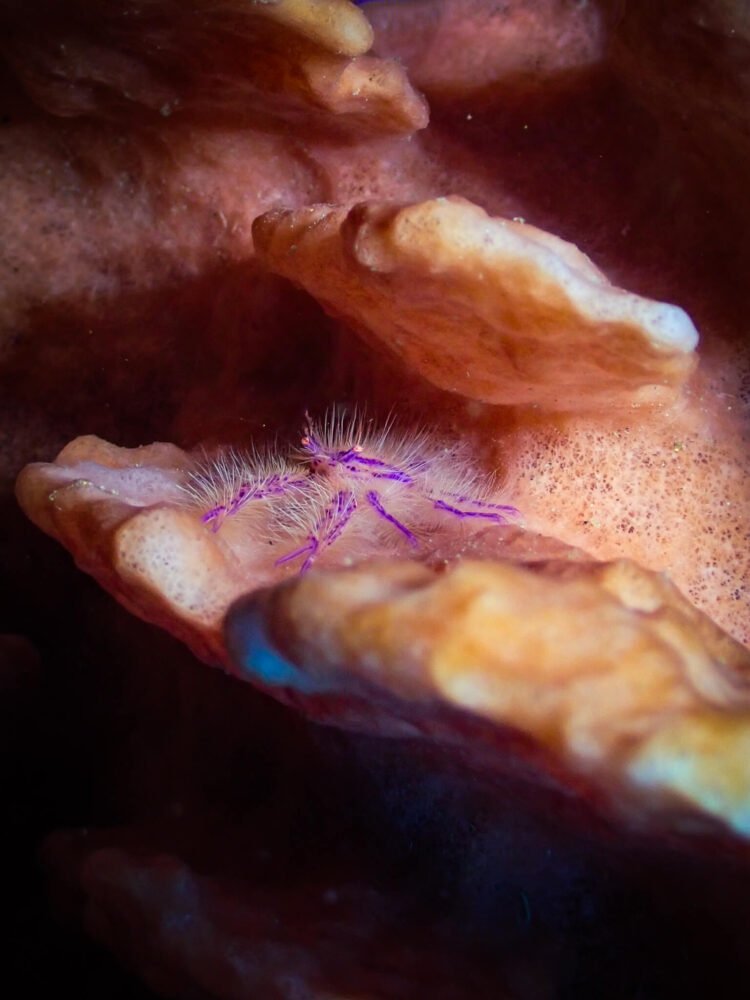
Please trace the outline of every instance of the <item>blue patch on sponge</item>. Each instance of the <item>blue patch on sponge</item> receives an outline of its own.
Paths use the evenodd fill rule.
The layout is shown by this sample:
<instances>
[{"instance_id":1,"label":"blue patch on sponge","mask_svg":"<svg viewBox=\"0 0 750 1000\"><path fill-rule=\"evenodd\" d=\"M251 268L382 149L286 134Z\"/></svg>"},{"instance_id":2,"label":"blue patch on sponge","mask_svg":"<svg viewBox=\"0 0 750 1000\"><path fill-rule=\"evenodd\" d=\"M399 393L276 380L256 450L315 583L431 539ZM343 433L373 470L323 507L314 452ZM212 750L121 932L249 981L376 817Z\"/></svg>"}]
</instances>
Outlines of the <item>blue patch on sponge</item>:
<instances>
[{"instance_id":1,"label":"blue patch on sponge","mask_svg":"<svg viewBox=\"0 0 750 1000\"><path fill-rule=\"evenodd\" d=\"M225 623L225 635L231 660L242 676L254 683L258 683L266 687L278 687L292 689L303 694L317 694L335 687L329 682L311 676L282 655L274 646L269 636L258 606L254 603L242 603L230 610Z\"/></svg>"}]
</instances>

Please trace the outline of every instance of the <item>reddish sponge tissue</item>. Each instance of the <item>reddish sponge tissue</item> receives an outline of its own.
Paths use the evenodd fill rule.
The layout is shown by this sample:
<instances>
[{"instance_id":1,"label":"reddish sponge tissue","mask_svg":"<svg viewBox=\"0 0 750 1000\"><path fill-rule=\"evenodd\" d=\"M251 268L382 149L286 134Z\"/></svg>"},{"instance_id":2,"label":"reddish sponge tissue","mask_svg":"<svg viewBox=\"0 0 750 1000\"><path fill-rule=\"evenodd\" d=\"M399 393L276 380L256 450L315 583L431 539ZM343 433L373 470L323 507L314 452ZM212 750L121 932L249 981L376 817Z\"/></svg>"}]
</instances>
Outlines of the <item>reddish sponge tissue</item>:
<instances>
[{"instance_id":1,"label":"reddish sponge tissue","mask_svg":"<svg viewBox=\"0 0 750 1000\"><path fill-rule=\"evenodd\" d=\"M225 0L28 1L0 10L3 230L0 258L0 376L3 612L0 660L7 755L11 853L64 826L44 847L50 878L70 923L79 922L160 995L335 999L617 996L716 995L718 976L745 982L749 887L750 401L748 15L740 0L664 0L656 5L556 0ZM44 969L80 979L57 939L20 920L18 955L45 993ZM95 995L112 994L106 968ZM70 562L30 521L70 551Z\"/></svg>"}]
</instances>

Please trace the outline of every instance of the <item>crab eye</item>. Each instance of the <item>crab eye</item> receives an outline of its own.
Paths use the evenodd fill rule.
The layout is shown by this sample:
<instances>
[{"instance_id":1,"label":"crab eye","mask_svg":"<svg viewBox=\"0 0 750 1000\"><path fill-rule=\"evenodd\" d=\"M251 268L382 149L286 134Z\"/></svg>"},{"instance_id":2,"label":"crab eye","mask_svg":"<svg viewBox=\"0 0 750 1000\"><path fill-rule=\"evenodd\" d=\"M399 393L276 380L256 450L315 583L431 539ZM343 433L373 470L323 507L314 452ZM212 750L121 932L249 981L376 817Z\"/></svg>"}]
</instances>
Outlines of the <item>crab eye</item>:
<instances>
[{"instance_id":1,"label":"crab eye","mask_svg":"<svg viewBox=\"0 0 750 1000\"><path fill-rule=\"evenodd\" d=\"M306 436L302 437L300 442L303 447L308 447L310 444L310 438Z\"/></svg>"}]
</instances>

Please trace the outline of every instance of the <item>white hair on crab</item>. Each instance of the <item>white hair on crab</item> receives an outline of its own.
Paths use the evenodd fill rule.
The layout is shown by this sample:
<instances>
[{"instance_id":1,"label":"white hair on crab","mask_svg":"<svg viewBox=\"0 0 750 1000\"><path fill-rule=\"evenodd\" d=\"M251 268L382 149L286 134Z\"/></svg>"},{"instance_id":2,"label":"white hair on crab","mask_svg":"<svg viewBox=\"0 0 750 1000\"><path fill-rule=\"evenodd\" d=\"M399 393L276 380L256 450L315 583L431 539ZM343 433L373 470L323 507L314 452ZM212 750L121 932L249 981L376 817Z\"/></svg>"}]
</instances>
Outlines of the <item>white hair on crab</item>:
<instances>
[{"instance_id":1,"label":"white hair on crab","mask_svg":"<svg viewBox=\"0 0 750 1000\"><path fill-rule=\"evenodd\" d=\"M319 423L308 415L299 445L285 452L229 449L207 457L190 474L183 488L187 504L201 511L201 520L216 533L226 521L263 515L263 531L273 539L290 539L290 551L275 561L280 566L299 561L301 573L310 568L317 558L345 536L351 544L358 538L376 539L379 549L418 550L446 517L468 524L505 524L519 520L517 508L497 500L498 482L479 474L471 464L469 451L459 443L445 444L424 429L405 430L397 427L393 416L380 426L359 412L333 407Z\"/></svg>"}]
</instances>

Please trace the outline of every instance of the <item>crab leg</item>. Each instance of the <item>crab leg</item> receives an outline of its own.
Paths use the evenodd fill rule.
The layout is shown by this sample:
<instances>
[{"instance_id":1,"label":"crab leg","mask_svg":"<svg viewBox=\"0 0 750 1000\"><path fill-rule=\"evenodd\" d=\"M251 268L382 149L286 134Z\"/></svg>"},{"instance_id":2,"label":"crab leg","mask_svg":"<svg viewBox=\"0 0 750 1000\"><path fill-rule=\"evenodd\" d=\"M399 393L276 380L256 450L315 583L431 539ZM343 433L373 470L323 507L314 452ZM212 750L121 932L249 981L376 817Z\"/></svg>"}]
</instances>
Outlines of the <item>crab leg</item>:
<instances>
[{"instance_id":1,"label":"crab leg","mask_svg":"<svg viewBox=\"0 0 750 1000\"><path fill-rule=\"evenodd\" d=\"M448 503L443 500L433 500L433 508L444 511L462 519L467 518L478 518L492 521L502 524L508 523L519 514L517 509L509 505L502 505L473 500L469 498L462 497L457 499L457 503L466 503L474 507L491 508L479 511L473 510L466 510Z\"/></svg>"},{"instance_id":2,"label":"crab leg","mask_svg":"<svg viewBox=\"0 0 750 1000\"><path fill-rule=\"evenodd\" d=\"M343 463L352 472L358 472L357 466L363 466L365 471L369 473L373 478L387 479L409 485L415 481L412 476L395 466L378 459L369 457L352 450L337 456L337 460Z\"/></svg>"},{"instance_id":3,"label":"crab leg","mask_svg":"<svg viewBox=\"0 0 750 1000\"><path fill-rule=\"evenodd\" d=\"M401 522L386 510L382 503L378 494L376 491L369 491L366 495L366 499L380 517L392 524L397 530L403 534L412 547L418 547L418 541L415 535Z\"/></svg>"},{"instance_id":4,"label":"crab leg","mask_svg":"<svg viewBox=\"0 0 750 1000\"><path fill-rule=\"evenodd\" d=\"M243 483L229 504L218 505L204 514L201 519L203 523L210 524L214 532L218 531L225 518L235 515L249 502L283 495L290 488L304 483L305 479L282 476L275 474L257 484Z\"/></svg>"},{"instance_id":5,"label":"crab leg","mask_svg":"<svg viewBox=\"0 0 750 1000\"><path fill-rule=\"evenodd\" d=\"M298 549L282 557L275 562L277 566L285 564L305 555L307 555L300 569L301 574L306 572L312 565L318 554L326 548L334 544L341 535L355 510L357 505L354 493L348 490L340 490L334 500L326 509L316 525L316 531L308 537L306 543Z\"/></svg>"}]
</instances>

